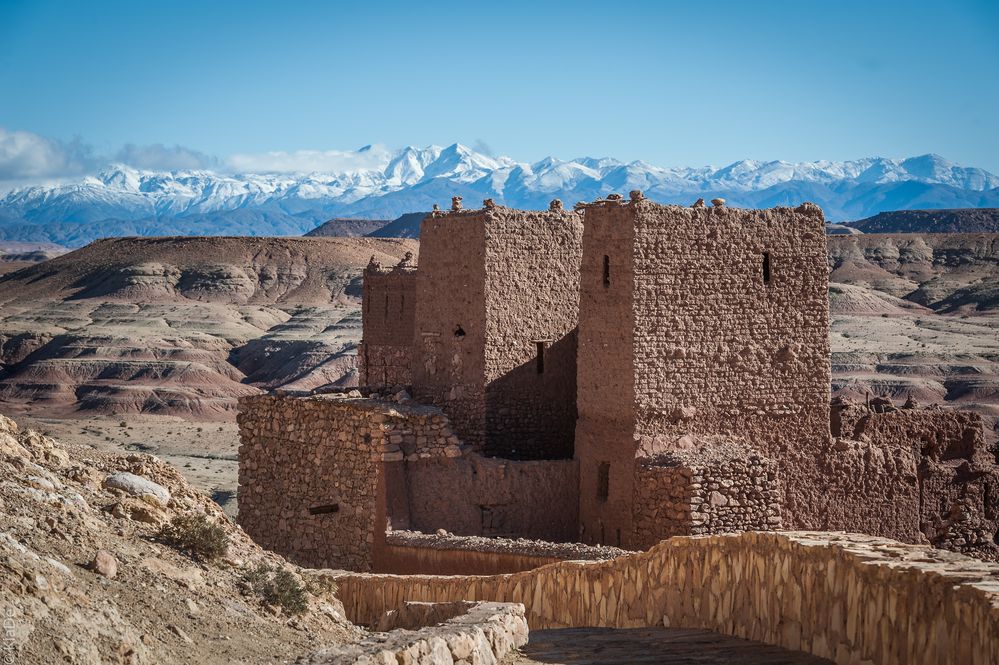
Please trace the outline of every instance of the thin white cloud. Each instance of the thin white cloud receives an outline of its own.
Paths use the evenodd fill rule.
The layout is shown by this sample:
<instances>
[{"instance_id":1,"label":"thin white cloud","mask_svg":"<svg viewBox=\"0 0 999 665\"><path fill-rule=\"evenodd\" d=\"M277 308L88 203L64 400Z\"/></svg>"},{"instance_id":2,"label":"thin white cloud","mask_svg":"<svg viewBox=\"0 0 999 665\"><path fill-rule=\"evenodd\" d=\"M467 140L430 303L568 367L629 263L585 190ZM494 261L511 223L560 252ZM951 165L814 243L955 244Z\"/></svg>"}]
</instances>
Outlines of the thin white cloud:
<instances>
[{"instance_id":1,"label":"thin white cloud","mask_svg":"<svg viewBox=\"0 0 999 665\"><path fill-rule=\"evenodd\" d=\"M391 156L391 152L383 146L367 146L356 152L303 150L288 152L283 151L251 154L234 154L226 160L227 167L234 172L255 173L288 173L341 172L382 168L387 164Z\"/></svg>"},{"instance_id":2,"label":"thin white cloud","mask_svg":"<svg viewBox=\"0 0 999 665\"><path fill-rule=\"evenodd\" d=\"M169 170L213 169L219 167L219 159L198 151L178 145L168 146L161 144L142 145L126 144L114 157L114 161L130 165L136 168L151 170Z\"/></svg>"},{"instance_id":3,"label":"thin white cloud","mask_svg":"<svg viewBox=\"0 0 999 665\"><path fill-rule=\"evenodd\" d=\"M51 139L28 131L10 131L0 127L0 181L11 180L51 179L82 174L94 169L95 161L92 148L78 140L67 142Z\"/></svg>"}]
</instances>

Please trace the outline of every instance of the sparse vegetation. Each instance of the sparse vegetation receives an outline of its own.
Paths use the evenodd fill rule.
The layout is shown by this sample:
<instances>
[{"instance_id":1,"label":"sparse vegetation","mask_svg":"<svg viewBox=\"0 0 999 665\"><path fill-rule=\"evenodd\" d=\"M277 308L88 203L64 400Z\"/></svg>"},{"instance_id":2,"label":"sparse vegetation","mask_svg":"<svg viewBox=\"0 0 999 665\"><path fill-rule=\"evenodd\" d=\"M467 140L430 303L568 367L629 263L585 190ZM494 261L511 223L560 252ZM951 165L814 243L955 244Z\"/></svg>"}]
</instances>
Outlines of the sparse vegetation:
<instances>
[{"instance_id":1,"label":"sparse vegetation","mask_svg":"<svg viewBox=\"0 0 999 665\"><path fill-rule=\"evenodd\" d=\"M283 612L293 615L301 614L307 610L308 606L306 590L294 574L287 570L262 563L245 573L243 580L249 590L261 598L264 603L281 608Z\"/></svg>"},{"instance_id":2,"label":"sparse vegetation","mask_svg":"<svg viewBox=\"0 0 999 665\"><path fill-rule=\"evenodd\" d=\"M209 519L205 515L195 514L188 514L175 516L171 521L162 528L159 534L160 540L197 558L207 561L213 561L226 555L228 551L229 541L224 528Z\"/></svg>"}]
</instances>

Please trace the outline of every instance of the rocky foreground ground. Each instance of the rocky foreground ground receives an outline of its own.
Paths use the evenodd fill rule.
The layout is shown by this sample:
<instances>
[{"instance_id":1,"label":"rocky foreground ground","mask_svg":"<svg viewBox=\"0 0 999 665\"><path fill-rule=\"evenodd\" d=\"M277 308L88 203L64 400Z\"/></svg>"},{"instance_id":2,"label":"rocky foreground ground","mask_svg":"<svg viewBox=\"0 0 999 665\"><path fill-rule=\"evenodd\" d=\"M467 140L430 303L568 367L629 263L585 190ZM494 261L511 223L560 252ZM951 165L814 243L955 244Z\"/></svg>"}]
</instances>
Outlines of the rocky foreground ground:
<instances>
[{"instance_id":1,"label":"rocky foreground ground","mask_svg":"<svg viewBox=\"0 0 999 665\"><path fill-rule=\"evenodd\" d=\"M20 430L12 420L0 415L0 611L5 629L0 651L6 663L182 663L287 662L316 650L354 641L364 634L346 620L332 588L321 575L297 568L252 543L206 495L192 489L175 469L147 454L113 455L80 445L63 445L34 431ZM180 545L177 536L179 524L213 525L228 548L209 556L193 545Z\"/></svg>"}]
</instances>

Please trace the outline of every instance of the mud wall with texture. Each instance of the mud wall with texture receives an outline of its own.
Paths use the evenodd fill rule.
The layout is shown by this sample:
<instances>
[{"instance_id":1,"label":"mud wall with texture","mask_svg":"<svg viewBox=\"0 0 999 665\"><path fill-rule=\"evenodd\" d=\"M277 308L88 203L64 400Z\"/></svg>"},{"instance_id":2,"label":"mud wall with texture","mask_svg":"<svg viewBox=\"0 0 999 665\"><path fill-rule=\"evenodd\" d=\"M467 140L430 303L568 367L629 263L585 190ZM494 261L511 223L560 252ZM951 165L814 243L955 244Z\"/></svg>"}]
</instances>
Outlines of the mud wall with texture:
<instances>
[{"instance_id":1,"label":"mud wall with texture","mask_svg":"<svg viewBox=\"0 0 999 665\"><path fill-rule=\"evenodd\" d=\"M486 344L484 348L486 392L486 454L516 459L572 458L576 410L576 328L578 317L580 258L583 230L581 215L571 211L522 211L499 207L481 212L474 222L485 224L485 248Z\"/></svg>"},{"instance_id":2,"label":"mud wall with texture","mask_svg":"<svg viewBox=\"0 0 999 665\"><path fill-rule=\"evenodd\" d=\"M421 252L416 291L417 304L413 345L413 396L418 400L439 406L448 415L456 432L463 441L477 449L483 447L485 436L485 407L484 350L486 335L485 306L485 226L480 223L471 223L459 215L427 216L421 224Z\"/></svg>"},{"instance_id":3,"label":"mud wall with texture","mask_svg":"<svg viewBox=\"0 0 999 665\"><path fill-rule=\"evenodd\" d=\"M397 267L387 270L370 264L364 271L362 293L362 342L358 348L360 385L372 387L387 387L406 386L411 383L411 362L415 325L416 299L416 273L414 269Z\"/></svg>"},{"instance_id":4,"label":"mud wall with texture","mask_svg":"<svg viewBox=\"0 0 999 665\"><path fill-rule=\"evenodd\" d=\"M815 654L839 664L988 665L999 661L999 567L955 554L868 536L814 532L760 533L670 539L647 551L603 562L564 562L510 575L463 577L348 575L336 576L347 617L357 624L370 624L405 601L447 602L467 599L524 603L531 629L584 626L625 628L659 626L705 629Z\"/></svg>"}]
</instances>

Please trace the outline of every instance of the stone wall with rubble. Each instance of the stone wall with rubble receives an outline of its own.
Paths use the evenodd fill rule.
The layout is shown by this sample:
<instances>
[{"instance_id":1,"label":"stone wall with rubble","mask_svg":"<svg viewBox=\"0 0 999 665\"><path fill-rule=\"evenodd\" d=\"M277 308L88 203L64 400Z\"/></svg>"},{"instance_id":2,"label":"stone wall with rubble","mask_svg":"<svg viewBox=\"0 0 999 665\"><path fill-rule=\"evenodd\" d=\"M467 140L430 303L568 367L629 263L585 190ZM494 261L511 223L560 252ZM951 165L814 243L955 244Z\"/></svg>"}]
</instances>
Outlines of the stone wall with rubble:
<instances>
[{"instance_id":1,"label":"stone wall with rubble","mask_svg":"<svg viewBox=\"0 0 999 665\"><path fill-rule=\"evenodd\" d=\"M261 545L305 566L362 569L390 565L382 554L386 529L413 529L433 533L439 529L467 536L511 535L566 542L575 538L577 521L576 468L573 460L523 461L485 458L470 451L452 430L450 421L440 409L410 401L401 402L334 394L309 397L251 396L240 402L239 521L250 536Z\"/></svg>"},{"instance_id":2,"label":"stone wall with rubble","mask_svg":"<svg viewBox=\"0 0 999 665\"><path fill-rule=\"evenodd\" d=\"M571 458L575 417L575 330L578 304L579 252L583 228L578 214L565 211L521 211L497 207L488 209L443 213L426 218L421 225L421 260L417 283L417 306L413 386L415 398L438 405L448 414L462 440L487 454L519 459Z\"/></svg>"},{"instance_id":3,"label":"stone wall with rubble","mask_svg":"<svg viewBox=\"0 0 999 665\"><path fill-rule=\"evenodd\" d=\"M335 577L347 616L356 623L369 625L405 601L447 602L468 599L524 603L530 628L593 627L629 628L659 626L704 629L814 654L839 664L988 665L999 661L999 566L947 552L874 537L837 533L806 532L750 533L734 535L671 538L649 550L603 562L563 562L520 573L492 576L388 576L346 573Z\"/></svg>"},{"instance_id":4,"label":"stone wall with rubble","mask_svg":"<svg viewBox=\"0 0 999 665\"><path fill-rule=\"evenodd\" d=\"M854 483L865 483L873 486L868 492L875 498L867 510L842 516L852 521L852 529L875 533L884 533L914 541L924 541L991 560L999 560L999 478L996 444L986 441L982 417L975 413L939 409L899 408L881 397L870 405L837 399L832 412L832 432L837 437L834 447L839 450L838 461L850 455L859 459L842 473ZM886 522L901 510L905 510L904 519L894 526ZM897 470L880 481L876 473L886 467ZM852 492L858 488L838 487L833 492ZM839 504L834 500L829 503L834 510ZM883 459L891 463L873 463Z\"/></svg>"},{"instance_id":5,"label":"stone wall with rubble","mask_svg":"<svg viewBox=\"0 0 999 665\"><path fill-rule=\"evenodd\" d=\"M406 603L386 613L378 623L377 632L360 641L342 646L326 648L298 661L302 665L350 665L384 663L405 663L409 665L441 665L445 663L485 664L502 662L509 653L527 643L529 630L524 615L524 607L520 604L458 601L449 603Z\"/></svg>"},{"instance_id":6,"label":"stone wall with rubble","mask_svg":"<svg viewBox=\"0 0 999 665\"><path fill-rule=\"evenodd\" d=\"M362 292L362 342L358 345L359 385L371 387L405 387L412 382L411 362L415 325L416 299L416 269L410 265L412 259L403 259L405 264L388 269L372 263L364 270Z\"/></svg>"},{"instance_id":7,"label":"stone wall with rubble","mask_svg":"<svg viewBox=\"0 0 999 665\"><path fill-rule=\"evenodd\" d=\"M671 536L737 532L752 530L766 531L780 529L783 497L775 463L747 446L743 442L725 437L686 438L687 447L648 458L639 458L636 465L634 509L635 548L645 549Z\"/></svg>"}]
</instances>

